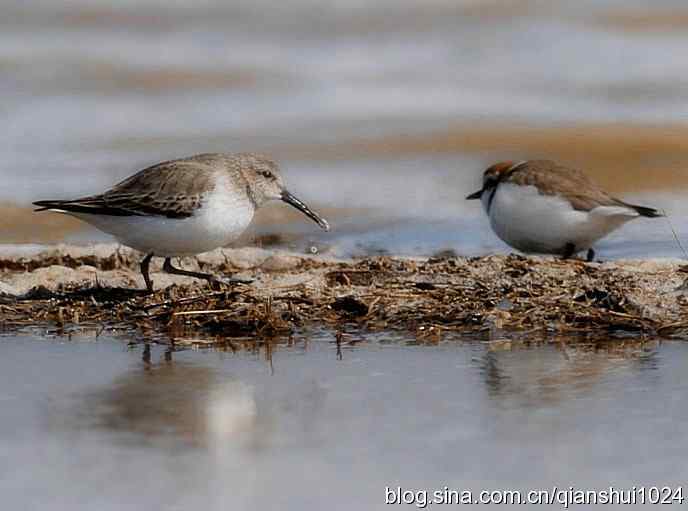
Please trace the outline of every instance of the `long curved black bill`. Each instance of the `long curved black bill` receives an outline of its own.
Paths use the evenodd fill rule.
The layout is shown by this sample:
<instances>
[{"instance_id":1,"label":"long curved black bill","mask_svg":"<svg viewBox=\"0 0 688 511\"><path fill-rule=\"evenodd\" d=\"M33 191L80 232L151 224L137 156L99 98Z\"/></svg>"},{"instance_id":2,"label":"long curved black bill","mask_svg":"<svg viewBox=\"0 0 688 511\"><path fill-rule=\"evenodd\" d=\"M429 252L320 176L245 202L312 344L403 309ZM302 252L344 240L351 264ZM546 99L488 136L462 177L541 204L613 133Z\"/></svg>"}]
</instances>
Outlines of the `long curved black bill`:
<instances>
[{"instance_id":1,"label":"long curved black bill","mask_svg":"<svg viewBox=\"0 0 688 511\"><path fill-rule=\"evenodd\" d=\"M467 196L466 199L467 200L474 200L481 199L484 190L480 190L476 192Z\"/></svg>"},{"instance_id":2,"label":"long curved black bill","mask_svg":"<svg viewBox=\"0 0 688 511\"><path fill-rule=\"evenodd\" d=\"M313 211L304 203L289 192L289 191L285 190L282 193L281 198L283 201L289 204L302 212L314 221L323 229L328 232L330 229L328 222L319 215Z\"/></svg>"}]
</instances>

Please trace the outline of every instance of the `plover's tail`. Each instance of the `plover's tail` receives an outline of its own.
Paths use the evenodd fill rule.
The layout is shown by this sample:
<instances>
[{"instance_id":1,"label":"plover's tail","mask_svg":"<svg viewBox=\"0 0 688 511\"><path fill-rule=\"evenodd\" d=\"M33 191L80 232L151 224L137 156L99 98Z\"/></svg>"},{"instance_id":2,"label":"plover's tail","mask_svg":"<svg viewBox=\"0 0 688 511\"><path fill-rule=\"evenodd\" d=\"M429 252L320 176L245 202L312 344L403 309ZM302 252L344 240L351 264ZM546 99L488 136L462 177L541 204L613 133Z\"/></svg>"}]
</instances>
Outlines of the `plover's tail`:
<instances>
[{"instance_id":1,"label":"plover's tail","mask_svg":"<svg viewBox=\"0 0 688 511\"><path fill-rule=\"evenodd\" d=\"M666 215L663 212L653 208L635 205L629 204L625 204L630 208L634 210L641 216L650 218L663 217Z\"/></svg>"}]
</instances>

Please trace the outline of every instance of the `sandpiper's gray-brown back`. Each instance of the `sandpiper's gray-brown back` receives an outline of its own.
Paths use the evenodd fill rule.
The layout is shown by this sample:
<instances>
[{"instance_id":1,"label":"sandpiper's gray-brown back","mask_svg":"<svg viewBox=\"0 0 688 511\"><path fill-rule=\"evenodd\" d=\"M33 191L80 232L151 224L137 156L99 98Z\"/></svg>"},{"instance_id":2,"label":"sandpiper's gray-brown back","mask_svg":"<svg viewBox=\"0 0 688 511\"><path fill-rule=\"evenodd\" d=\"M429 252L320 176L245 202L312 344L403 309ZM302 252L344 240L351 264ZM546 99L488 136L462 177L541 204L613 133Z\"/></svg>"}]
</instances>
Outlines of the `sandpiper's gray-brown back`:
<instances>
[{"instance_id":1,"label":"sandpiper's gray-brown back","mask_svg":"<svg viewBox=\"0 0 688 511\"><path fill-rule=\"evenodd\" d=\"M112 187L104 193L65 201L39 201L35 203L45 209L57 209L75 213L98 214L121 216L136 215L158 215L170 218L185 218L201 207L204 199L214 190L219 176L226 176L237 191L245 191L251 200L264 199L264 194L254 192L251 188L258 188L260 180L269 178L268 172L281 182L278 165L267 158L251 153L205 153L189 157L159 163L144 169Z\"/></svg>"}]
</instances>

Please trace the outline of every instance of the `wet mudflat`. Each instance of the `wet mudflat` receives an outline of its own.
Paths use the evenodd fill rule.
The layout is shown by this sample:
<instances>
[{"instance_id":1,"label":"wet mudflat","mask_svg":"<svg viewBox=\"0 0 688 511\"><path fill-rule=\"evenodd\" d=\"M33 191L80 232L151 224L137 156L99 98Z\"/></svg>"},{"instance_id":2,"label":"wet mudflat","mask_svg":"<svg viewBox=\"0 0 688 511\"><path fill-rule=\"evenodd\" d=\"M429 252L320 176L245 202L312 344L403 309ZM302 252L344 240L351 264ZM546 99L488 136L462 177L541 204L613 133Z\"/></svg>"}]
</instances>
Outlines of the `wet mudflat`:
<instances>
[{"instance_id":1,"label":"wet mudflat","mask_svg":"<svg viewBox=\"0 0 688 511\"><path fill-rule=\"evenodd\" d=\"M0 336L0 401L4 407L0 424L0 489L5 505L13 509L257 509L384 509L384 486L418 489L523 489L573 485L584 489L643 484L677 484L686 480L685 446L688 344L676 341L610 339L584 343L560 339L555 343L495 349L488 343L457 338L424 344L406 335L350 333L349 342L339 346L334 331L297 331L290 341L208 350L130 347L126 336L43 337L25 333Z\"/></svg>"},{"instance_id":2,"label":"wet mudflat","mask_svg":"<svg viewBox=\"0 0 688 511\"><path fill-rule=\"evenodd\" d=\"M87 248L62 247L29 255L16 255L0 259L1 324L6 331L40 323L51 325L57 333L69 335L84 328L102 331L130 329L142 336L159 335L180 342L208 345L235 340L253 341L256 337L284 337L303 327L330 327L345 332L348 327L376 332L390 330L406 332L418 338L439 341L450 333L478 334L489 340L541 339L553 334L686 336L686 268L681 260L665 259L587 263L577 260L562 261L553 257L493 256L469 258L450 255L427 258L373 257L346 260L259 249L221 249L186 262L217 275L233 274L252 280L251 284L210 287L193 279L152 272L158 290L151 294L143 292L137 253L113 244Z\"/></svg>"}]
</instances>

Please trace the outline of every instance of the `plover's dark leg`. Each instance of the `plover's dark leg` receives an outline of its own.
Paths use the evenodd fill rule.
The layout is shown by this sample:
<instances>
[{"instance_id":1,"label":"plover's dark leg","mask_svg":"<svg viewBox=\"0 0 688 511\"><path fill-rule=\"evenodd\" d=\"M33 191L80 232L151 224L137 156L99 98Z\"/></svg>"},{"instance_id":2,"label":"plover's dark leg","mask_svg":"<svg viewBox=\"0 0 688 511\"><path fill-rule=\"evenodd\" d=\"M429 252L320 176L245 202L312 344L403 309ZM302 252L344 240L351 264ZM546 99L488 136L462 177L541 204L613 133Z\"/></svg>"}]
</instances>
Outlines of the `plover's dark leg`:
<instances>
[{"instance_id":1,"label":"plover's dark leg","mask_svg":"<svg viewBox=\"0 0 688 511\"><path fill-rule=\"evenodd\" d=\"M164 261L163 268L164 271L170 274L176 275L187 276L191 277L205 280L209 282L217 281L218 279L214 276L210 274L206 273L199 272L189 271L174 267L171 262L171 258L167 257Z\"/></svg>"},{"instance_id":2,"label":"plover's dark leg","mask_svg":"<svg viewBox=\"0 0 688 511\"><path fill-rule=\"evenodd\" d=\"M589 249L588 250L586 260L588 262L593 262L595 258L595 250L591 248Z\"/></svg>"},{"instance_id":3,"label":"plover's dark leg","mask_svg":"<svg viewBox=\"0 0 688 511\"><path fill-rule=\"evenodd\" d=\"M574 244L569 242L565 246L562 253L562 259L566 260L570 258L576 253L576 249Z\"/></svg>"},{"instance_id":4,"label":"plover's dark leg","mask_svg":"<svg viewBox=\"0 0 688 511\"><path fill-rule=\"evenodd\" d=\"M150 262L153 256L153 253L148 253L140 263L140 270L142 274L148 291L151 292L153 291L153 283L150 279L149 272L149 268Z\"/></svg>"}]
</instances>

